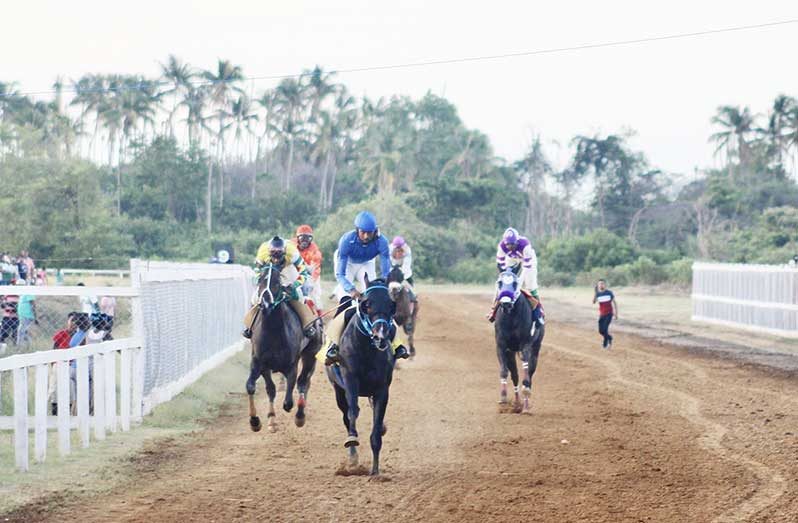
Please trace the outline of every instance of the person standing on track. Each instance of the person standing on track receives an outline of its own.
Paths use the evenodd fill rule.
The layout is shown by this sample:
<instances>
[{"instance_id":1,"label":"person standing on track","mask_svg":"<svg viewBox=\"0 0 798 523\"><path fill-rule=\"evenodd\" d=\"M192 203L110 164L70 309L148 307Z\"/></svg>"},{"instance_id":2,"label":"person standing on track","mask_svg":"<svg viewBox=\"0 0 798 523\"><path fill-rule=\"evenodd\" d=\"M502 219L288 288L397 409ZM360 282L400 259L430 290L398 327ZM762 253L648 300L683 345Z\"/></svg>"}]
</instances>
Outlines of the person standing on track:
<instances>
[{"instance_id":1,"label":"person standing on track","mask_svg":"<svg viewBox=\"0 0 798 523\"><path fill-rule=\"evenodd\" d=\"M594 289L594 293L593 304L598 302L599 308L598 331L603 337L603 343L602 345L604 349L611 349L613 338L609 333L609 327L612 320L618 318L618 306L613 292L607 288L605 279L599 279Z\"/></svg>"}]
</instances>

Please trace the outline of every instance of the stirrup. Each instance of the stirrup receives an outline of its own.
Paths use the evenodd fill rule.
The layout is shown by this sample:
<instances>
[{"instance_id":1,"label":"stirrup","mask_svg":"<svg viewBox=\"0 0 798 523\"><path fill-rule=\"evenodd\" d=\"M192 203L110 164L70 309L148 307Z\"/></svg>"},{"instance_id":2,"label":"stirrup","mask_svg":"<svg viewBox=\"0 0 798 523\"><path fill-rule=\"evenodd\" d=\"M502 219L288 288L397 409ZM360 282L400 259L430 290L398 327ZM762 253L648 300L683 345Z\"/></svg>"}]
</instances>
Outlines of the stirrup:
<instances>
[{"instance_id":1,"label":"stirrup","mask_svg":"<svg viewBox=\"0 0 798 523\"><path fill-rule=\"evenodd\" d=\"M329 366L341 362L340 357L338 345L332 344L328 349L326 353L325 362L325 366Z\"/></svg>"}]
</instances>

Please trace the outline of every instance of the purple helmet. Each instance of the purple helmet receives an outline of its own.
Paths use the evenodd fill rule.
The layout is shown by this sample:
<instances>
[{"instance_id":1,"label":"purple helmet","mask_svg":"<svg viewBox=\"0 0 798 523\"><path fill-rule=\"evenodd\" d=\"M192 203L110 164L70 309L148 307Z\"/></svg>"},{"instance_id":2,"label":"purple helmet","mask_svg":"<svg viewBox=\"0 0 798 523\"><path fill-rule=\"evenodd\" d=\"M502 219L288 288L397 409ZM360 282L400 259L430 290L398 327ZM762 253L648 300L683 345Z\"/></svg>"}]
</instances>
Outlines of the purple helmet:
<instances>
[{"instance_id":1,"label":"purple helmet","mask_svg":"<svg viewBox=\"0 0 798 523\"><path fill-rule=\"evenodd\" d=\"M517 244L520 236L517 230L511 227L506 229L503 235L502 241L506 244Z\"/></svg>"},{"instance_id":2,"label":"purple helmet","mask_svg":"<svg viewBox=\"0 0 798 523\"><path fill-rule=\"evenodd\" d=\"M405 239L401 236L398 236L394 237L391 243L392 246L398 248L403 247L407 244L406 243Z\"/></svg>"}]
</instances>

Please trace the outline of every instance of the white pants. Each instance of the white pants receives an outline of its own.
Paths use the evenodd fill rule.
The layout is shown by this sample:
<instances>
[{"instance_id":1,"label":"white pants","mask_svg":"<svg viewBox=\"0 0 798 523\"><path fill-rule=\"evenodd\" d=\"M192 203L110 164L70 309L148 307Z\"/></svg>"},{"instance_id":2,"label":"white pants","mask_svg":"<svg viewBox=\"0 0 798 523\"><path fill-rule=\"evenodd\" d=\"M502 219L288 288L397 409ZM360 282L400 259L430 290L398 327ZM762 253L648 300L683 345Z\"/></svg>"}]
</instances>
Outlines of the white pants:
<instances>
[{"instance_id":1,"label":"white pants","mask_svg":"<svg viewBox=\"0 0 798 523\"><path fill-rule=\"evenodd\" d=\"M537 272L535 269L527 269L521 268L519 275L519 283L522 289L532 292L538 289ZM521 260L513 259L507 259L507 266L509 268L514 267L521 264Z\"/></svg>"},{"instance_id":2,"label":"white pants","mask_svg":"<svg viewBox=\"0 0 798 523\"><path fill-rule=\"evenodd\" d=\"M370 281L376 279L375 259L362 263L354 263L347 260L346 273L346 279L354 284L357 289L362 293L365 289L365 278L367 274ZM343 296L347 296L348 294L339 283L334 290L339 301ZM336 257L336 266L337 264L337 255Z\"/></svg>"},{"instance_id":3,"label":"white pants","mask_svg":"<svg viewBox=\"0 0 798 523\"><path fill-rule=\"evenodd\" d=\"M322 291L320 278L317 279L307 278L302 288L303 294L307 297L313 300L316 307L320 309L323 308L322 297Z\"/></svg>"}]
</instances>

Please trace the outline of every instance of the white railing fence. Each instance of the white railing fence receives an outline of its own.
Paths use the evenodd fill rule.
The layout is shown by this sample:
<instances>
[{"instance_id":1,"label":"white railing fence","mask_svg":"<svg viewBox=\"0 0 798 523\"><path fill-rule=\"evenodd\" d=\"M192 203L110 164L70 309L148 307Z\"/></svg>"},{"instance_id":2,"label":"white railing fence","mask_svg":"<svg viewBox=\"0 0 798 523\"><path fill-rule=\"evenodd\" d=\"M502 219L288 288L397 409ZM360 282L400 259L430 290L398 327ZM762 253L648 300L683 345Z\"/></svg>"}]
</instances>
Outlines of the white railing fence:
<instances>
[{"instance_id":1,"label":"white railing fence","mask_svg":"<svg viewBox=\"0 0 798 523\"><path fill-rule=\"evenodd\" d=\"M788 337L798 337L798 269L787 266L732 264L697 262L693 264L693 289L692 294L693 320L719 324Z\"/></svg>"},{"instance_id":2,"label":"white railing fence","mask_svg":"<svg viewBox=\"0 0 798 523\"><path fill-rule=\"evenodd\" d=\"M26 287L24 293L39 296L116 296L131 299L132 337L71 348L19 354L0 359L0 415L0 430L13 430L16 468L28 471L31 449L36 462L43 462L47 456L48 430L57 430L58 451L62 456L71 453L71 430L78 430L82 447L88 447L91 441L104 439L107 432L126 431L157 405L170 399L244 346L240 337L241 321L252 293L253 273L246 267L231 265L190 264L131 260L131 287ZM29 431L34 433L32 448Z\"/></svg>"}]
</instances>

